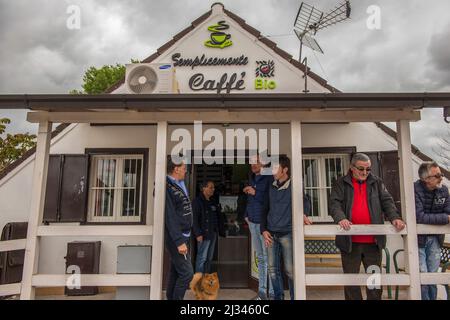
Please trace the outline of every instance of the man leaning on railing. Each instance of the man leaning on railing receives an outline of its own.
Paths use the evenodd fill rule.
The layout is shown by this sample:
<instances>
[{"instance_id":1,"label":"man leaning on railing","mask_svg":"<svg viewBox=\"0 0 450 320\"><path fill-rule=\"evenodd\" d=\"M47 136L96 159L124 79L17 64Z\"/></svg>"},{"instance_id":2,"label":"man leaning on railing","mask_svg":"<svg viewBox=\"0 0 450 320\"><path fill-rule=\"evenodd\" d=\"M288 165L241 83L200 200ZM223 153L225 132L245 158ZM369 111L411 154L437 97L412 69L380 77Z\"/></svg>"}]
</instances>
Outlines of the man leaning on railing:
<instances>
[{"instance_id":1,"label":"man leaning on railing","mask_svg":"<svg viewBox=\"0 0 450 320\"><path fill-rule=\"evenodd\" d=\"M352 224L384 224L383 213L399 232L406 227L399 215L393 199L387 190L380 178L371 174L371 165L370 158L362 153L357 153L352 156L350 169L347 175L338 179L331 190L330 203L330 213L336 223L346 230L350 230ZM359 273L362 262L366 271L370 267L376 266L381 271L382 255L381 251L386 245L386 235L374 235L337 235L336 240L336 246L340 249L343 268L344 273ZM361 290L359 286L344 286L345 300L362 300ZM382 295L382 289L370 288L366 287L367 300L380 300Z\"/></svg>"},{"instance_id":2,"label":"man leaning on railing","mask_svg":"<svg viewBox=\"0 0 450 320\"><path fill-rule=\"evenodd\" d=\"M443 175L440 170L439 165L435 162L427 162L420 165L418 172L420 179L414 183L416 211L416 219L418 224L443 225L450 223L450 207L449 190L442 182ZM419 259L420 272L437 272L440 264L440 256L441 248L444 242L445 235L418 235ZM421 292L422 300L436 300L437 296L437 285L421 285Z\"/></svg>"}]
</instances>

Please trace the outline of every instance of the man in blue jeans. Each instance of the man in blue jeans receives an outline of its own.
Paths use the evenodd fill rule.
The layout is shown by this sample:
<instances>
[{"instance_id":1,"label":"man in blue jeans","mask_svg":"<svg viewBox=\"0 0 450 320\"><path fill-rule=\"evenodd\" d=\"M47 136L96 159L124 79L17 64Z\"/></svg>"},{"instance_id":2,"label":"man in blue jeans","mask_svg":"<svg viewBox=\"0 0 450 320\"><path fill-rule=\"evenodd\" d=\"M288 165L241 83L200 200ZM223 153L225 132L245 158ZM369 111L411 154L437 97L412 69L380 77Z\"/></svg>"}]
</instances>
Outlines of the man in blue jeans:
<instances>
[{"instance_id":1,"label":"man in blue jeans","mask_svg":"<svg viewBox=\"0 0 450 320\"><path fill-rule=\"evenodd\" d=\"M267 261L267 249L264 245L264 239L260 232L260 225L262 217L264 204L264 199L267 198L270 185L273 180L272 175L263 174L263 166L258 156L251 158L251 173L248 185L242 190L247 196L247 205L245 213L245 219L249 226L249 229L251 234L252 246L255 249L258 267L258 273L259 281L258 294L255 300L268 300L267 292L269 288L269 298L274 296L273 287L268 280Z\"/></svg>"},{"instance_id":2,"label":"man in blue jeans","mask_svg":"<svg viewBox=\"0 0 450 320\"><path fill-rule=\"evenodd\" d=\"M274 288L274 300L284 300L284 291L283 280L281 270L281 257L282 255L286 274L288 279L291 300L294 300L293 271L293 253L292 230L292 192L290 174L290 159L285 156L280 156L278 164L274 165L273 170L273 176L275 180L269 189L268 197L265 198L264 213L262 218L260 231L264 238L266 247L268 247L268 272ZM304 224L310 225L311 223L307 216L311 214L311 205L309 196L304 193L304 216L303 218Z\"/></svg>"},{"instance_id":3,"label":"man in blue jeans","mask_svg":"<svg viewBox=\"0 0 450 320\"><path fill-rule=\"evenodd\" d=\"M168 300L183 300L186 291L193 277L193 269L189 252L189 243L193 221L193 217L192 208L187 189L184 182L186 171L186 165L183 163L175 163L169 155L167 166L167 181L165 211L165 246L169 253L171 261L166 295Z\"/></svg>"},{"instance_id":4,"label":"man in blue jeans","mask_svg":"<svg viewBox=\"0 0 450 320\"><path fill-rule=\"evenodd\" d=\"M416 211L416 219L418 224L444 225L450 223L450 204L448 188L442 184L442 180L443 176L437 163L433 162L430 162L421 164L418 171L420 179L414 183ZM441 247L443 244L445 235L418 235L419 255L420 272L437 272L440 265L440 257ZM421 290L422 300L436 300L437 296L437 289L436 285L422 285Z\"/></svg>"}]
</instances>

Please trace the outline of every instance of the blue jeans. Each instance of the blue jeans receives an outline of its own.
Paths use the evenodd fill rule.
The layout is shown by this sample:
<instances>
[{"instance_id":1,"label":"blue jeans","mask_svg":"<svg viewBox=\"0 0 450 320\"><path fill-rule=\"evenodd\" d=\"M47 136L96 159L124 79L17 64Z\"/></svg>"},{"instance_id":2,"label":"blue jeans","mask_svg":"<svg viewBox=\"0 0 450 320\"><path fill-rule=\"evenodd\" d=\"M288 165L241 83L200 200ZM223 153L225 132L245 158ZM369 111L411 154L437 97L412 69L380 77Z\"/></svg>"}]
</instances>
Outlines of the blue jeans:
<instances>
[{"instance_id":1,"label":"blue jeans","mask_svg":"<svg viewBox=\"0 0 450 320\"><path fill-rule=\"evenodd\" d=\"M274 292L273 287L269 278L268 282L268 262L267 249L264 244L264 239L260 232L260 224L253 223L249 221L249 228L251 236L252 245L256 252L258 269L259 284L258 293L261 297L267 298L267 289L269 286L269 296L272 297L274 296Z\"/></svg>"},{"instance_id":2,"label":"blue jeans","mask_svg":"<svg viewBox=\"0 0 450 320\"><path fill-rule=\"evenodd\" d=\"M432 272L438 272L440 264L440 258L441 248L437 236L428 236L426 242L425 247L419 247L419 259L420 271L421 273ZM437 300L437 285L421 285L421 292L422 300Z\"/></svg>"},{"instance_id":3,"label":"blue jeans","mask_svg":"<svg viewBox=\"0 0 450 320\"><path fill-rule=\"evenodd\" d=\"M197 252L195 268L195 272L207 273L211 273L211 264L214 254L215 245L217 240L217 233L212 234L214 235L210 235L210 239L204 238L202 242L197 242Z\"/></svg>"},{"instance_id":4,"label":"blue jeans","mask_svg":"<svg viewBox=\"0 0 450 320\"><path fill-rule=\"evenodd\" d=\"M274 288L274 300L284 300L284 292L283 279L281 271L281 257L282 255L284 264L286 276L287 274L291 300L294 300L293 271L293 248L292 233L289 233L281 237L273 234L273 242L272 246L268 248L268 272Z\"/></svg>"}]
</instances>

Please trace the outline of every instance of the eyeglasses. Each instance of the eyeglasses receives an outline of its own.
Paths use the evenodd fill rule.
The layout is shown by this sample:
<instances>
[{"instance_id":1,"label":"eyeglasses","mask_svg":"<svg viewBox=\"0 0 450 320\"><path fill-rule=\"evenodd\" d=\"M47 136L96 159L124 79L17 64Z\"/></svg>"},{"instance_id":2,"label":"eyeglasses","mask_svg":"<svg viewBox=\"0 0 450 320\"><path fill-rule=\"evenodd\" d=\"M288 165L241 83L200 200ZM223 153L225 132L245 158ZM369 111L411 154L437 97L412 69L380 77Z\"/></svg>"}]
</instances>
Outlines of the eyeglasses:
<instances>
[{"instance_id":1,"label":"eyeglasses","mask_svg":"<svg viewBox=\"0 0 450 320\"><path fill-rule=\"evenodd\" d=\"M364 172L362 171L370 172L371 170L371 169L369 166L368 168L362 167L357 167L355 166L353 167L359 171Z\"/></svg>"},{"instance_id":2,"label":"eyeglasses","mask_svg":"<svg viewBox=\"0 0 450 320\"><path fill-rule=\"evenodd\" d=\"M439 179L445 176L441 173L439 173L437 174L432 176L428 176L428 178L432 178L433 177L437 179Z\"/></svg>"}]
</instances>

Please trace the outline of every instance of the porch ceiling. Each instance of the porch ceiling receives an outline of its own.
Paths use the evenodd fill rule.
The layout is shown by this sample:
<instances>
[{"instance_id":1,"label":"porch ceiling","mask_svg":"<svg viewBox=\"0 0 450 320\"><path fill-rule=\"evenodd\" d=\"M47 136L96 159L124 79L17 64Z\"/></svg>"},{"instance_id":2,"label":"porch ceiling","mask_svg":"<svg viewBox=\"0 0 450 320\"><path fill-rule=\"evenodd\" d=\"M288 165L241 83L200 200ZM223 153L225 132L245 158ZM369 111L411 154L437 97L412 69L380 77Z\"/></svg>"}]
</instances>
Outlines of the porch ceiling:
<instances>
[{"instance_id":1,"label":"porch ceiling","mask_svg":"<svg viewBox=\"0 0 450 320\"><path fill-rule=\"evenodd\" d=\"M418 109L432 107L450 107L450 92L443 93L311 93L305 94L301 93L271 94L151 94L147 95L123 94L79 95L61 94L39 95L0 95L0 109L25 109L55 112L82 112L96 110L103 110L107 111L116 110L131 110L153 112L181 110L185 111L202 110L212 110L223 109L233 111L250 110L254 109L261 110L281 110L317 109L372 110L399 109L408 108Z\"/></svg>"}]
</instances>

